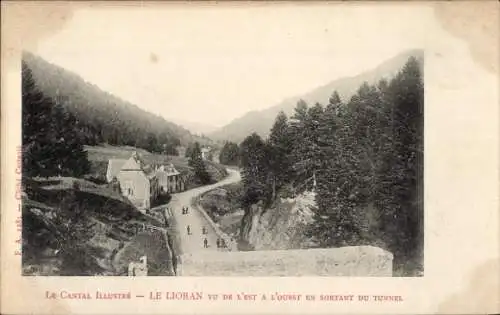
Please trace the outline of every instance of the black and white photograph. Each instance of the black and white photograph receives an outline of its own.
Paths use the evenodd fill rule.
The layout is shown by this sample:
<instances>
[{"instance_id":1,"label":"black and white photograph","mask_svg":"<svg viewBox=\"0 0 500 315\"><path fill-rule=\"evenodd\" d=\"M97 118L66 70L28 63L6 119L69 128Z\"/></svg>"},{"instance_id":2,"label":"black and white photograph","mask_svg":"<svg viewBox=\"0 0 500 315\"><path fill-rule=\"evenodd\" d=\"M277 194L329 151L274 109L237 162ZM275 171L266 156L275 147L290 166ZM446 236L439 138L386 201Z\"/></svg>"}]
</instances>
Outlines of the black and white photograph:
<instances>
[{"instance_id":1,"label":"black and white photograph","mask_svg":"<svg viewBox=\"0 0 500 315\"><path fill-rule=\"evenodd\" d=\"M382 23L352 28L340 9L312 19L307 11L287 25L274 24L272 15L263 10L259 23L253 23L250 14L238 9L222 23L217 23L221 10L188 10L179 16L175 10L113 10L101 6L78 11L62 30L40 41L36 47L24 50L21 57L22 115L22 276L95 276L136 277L140 276L349 277L424 277L424 49L403 36L404 30L393 29Z\"/></svg>"}]
</instances>

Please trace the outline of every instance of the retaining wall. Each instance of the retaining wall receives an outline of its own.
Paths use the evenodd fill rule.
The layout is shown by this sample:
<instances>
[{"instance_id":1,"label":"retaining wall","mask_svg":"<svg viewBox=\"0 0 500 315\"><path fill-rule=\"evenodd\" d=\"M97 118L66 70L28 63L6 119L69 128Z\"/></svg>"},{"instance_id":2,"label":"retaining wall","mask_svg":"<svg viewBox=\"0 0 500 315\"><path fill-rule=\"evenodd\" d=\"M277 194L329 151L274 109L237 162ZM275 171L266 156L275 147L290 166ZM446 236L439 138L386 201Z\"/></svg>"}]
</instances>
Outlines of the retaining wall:
<instances>
[{"instance_id":1,"label":"retaining wall","mask_svg":"<svg viewBox=\"0 0 500 315\"><path fill-rule=\"evenodd\" d=\"M218 237L224 240L228 251L237 251L238 249L236 241L232 241L230 236L229 236L221 230L217 224L213 221L203 208L200 203L200 200L197 198L193 200L192 205L195 209L201 213L209 223L214 230Z\"/></svg>"},{"instance_id":2,"label":"retaining wall","mask_svg":"<svg viewBox=\"0 0 500 315\"><path fill-rule=\"evenodd\" d=\"M368 277L392 277L393 254L380 248L369 246L353 246L349 247L322 249L284 250L233 252L204 251L197 253L185 254L181 256L182 266L179 275L186 276L345 276Z\"/></svg>"}]
</instances>

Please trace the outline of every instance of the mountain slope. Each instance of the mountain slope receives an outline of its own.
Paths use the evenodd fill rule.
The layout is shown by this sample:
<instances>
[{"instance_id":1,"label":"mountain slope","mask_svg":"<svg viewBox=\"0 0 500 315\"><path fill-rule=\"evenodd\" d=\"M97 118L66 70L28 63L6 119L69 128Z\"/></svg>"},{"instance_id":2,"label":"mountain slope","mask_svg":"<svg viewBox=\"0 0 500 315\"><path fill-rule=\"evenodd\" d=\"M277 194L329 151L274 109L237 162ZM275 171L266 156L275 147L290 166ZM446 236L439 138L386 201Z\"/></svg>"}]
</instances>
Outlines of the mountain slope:
<instances>
[{"instance_id":1,"label":"mountain slope","mask_svg":"<svg viewBox=\"0 0 500 315\"><path fill-rule=\"evenodd\" d=\"M252 111L239 118L236 119L227 125L207 135L214 140L228 140L236 142L240 142L247 136L253 132L257 132L260 136L267 136L277 114L282 110L288 115L292 114L298 100L303 99L310 105L318 102L324 105L328 103L328 100L334 91L338 92L342 100L347 100L356 92L360 85L364 82L371 84L375 84L383 78L390 79L402 68L410 56L414 56L423 64L423 50L408 50L390 59L371 70L362 73L356 76L343 78L335 80L323 86L317 88L305 94L288 98L276 105L267 109L259 111Z\"/></svg>"},{"instance_id":2,"label":"mountain slope","mask_svg":"<svg viewBox=\"0 0 500 315\"><path fill-rule=\"evenodd\" d=\"M37 86L45 95L64 107L78 119L103 134L105 138L114 137L131 138L139 133L161 135L165 136L175 142L177 138L181 144L186 145L194 140L205 144L211 140L194 136L187 130L161 117L145 111L133 104L102 90L98 87L86 81L76 74L56 65L52 64L29 52L23 52L23 60L31 71ZM119 127L118 136L116 130L108 130L111 125ZM128 145L135 145L133 142Z\"/></svg>"},{"instance_id":3,"label":"mountain slope","mask_svg":"<svg viewBox=\"0 0 500 315\"><path fill-rule=\"evenodd\" d=\"M217 130L217 127L211 125L206 123L189 121L173 118L169 118L171 121L180 126L189 130L192 134L197 135L203 135L214 131Z\"/></svg>"}]
</instances>

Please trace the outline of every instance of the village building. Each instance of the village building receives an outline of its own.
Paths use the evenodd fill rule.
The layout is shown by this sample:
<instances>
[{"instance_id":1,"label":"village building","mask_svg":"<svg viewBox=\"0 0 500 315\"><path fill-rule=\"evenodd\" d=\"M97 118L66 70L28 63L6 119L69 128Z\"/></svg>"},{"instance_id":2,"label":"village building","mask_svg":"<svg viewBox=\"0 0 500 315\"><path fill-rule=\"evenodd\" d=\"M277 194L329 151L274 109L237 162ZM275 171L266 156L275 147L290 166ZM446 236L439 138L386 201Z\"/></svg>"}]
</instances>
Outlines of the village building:
<instances>
[{"instance_id":1,"label":"village building","mask_svg":"<svg viewBox=\"0 0 500 315\"><path fill-rule=\"evenodd\" d=\"M177 193L185 190L185 177L175 168L173 164L152 166L146 164L139 156L135 151L130 159L109 159L106 177L108 183L117 183L120 188L121 193L131 201L134 205L140 209L149 209L162 192Z\"/></svg>"},{"instance_id":2,"label":"village building","mask_svg":"<svg viewBox=\"0 0 500 315\"><path fill-rule=\"evenodd\" d=\"M201 150L202 159L205 160L209 160L210 158L211 152L211 148L209 147L203 147Z\"/></svg>"},{"instance_id":3,"label":"village building","mask_svg":"<svg viewBox=\"0 0 500 315\"><path fill-rule=\"evenodd\" d=\"M184 177L180 173L180 172L176 170L173 164L167 165L162 165L156 168L156 174L158 178L160 187L161 190L166 192L173 193L180 192L185 190L185 186Z\"/></svg>"},{"instance_id":4,"label":"village building","mask_svg":"<svg viewBox=\"0 0 500 315\"><path fill-rule=\"evenodd\" d=\"M129 159L109 159L106 177L107 181L110 182L117 181L120 187L121 193L131 201L134 205L140 209L149 209L152 203L159 195L161 191L158 178L154 169L146 165L140 158L138 154L135 151Z\"/></svg>"}]
</instances>

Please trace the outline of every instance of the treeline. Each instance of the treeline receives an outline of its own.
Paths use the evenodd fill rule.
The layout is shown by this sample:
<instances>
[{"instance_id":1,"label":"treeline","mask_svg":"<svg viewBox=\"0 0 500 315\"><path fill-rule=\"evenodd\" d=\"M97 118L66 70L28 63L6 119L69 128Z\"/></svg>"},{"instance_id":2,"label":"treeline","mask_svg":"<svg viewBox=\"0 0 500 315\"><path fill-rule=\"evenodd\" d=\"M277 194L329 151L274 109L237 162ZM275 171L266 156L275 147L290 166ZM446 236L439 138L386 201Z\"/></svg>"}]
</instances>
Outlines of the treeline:
<instances>
[{"instance_id":1,"label":"treeline","mask_svg":"<svg viewBox=\"0 0 500 315\"><path fill-rule=\"evenodd\" d=\"M40 92L51 99L53 103L61 106L70 113L77 118L76 125L84 139L85 144L92 145L107 143L113 145L135 146L152 152L173 155L178 155L177 148L181 143L185 144L196 141L209 141L205 139L199 139L193 136L186 130L167 121L161 117L145 111L136 106L114 96L85 81L80 77L64 69L49 63L40 58L25 51L23 58L26 67L30 68L34 80Z\"/></svg>"},{"instance_id":2,"label":"treeline","mask_svg":"<svg viewBox=\"0 0 500 315\"><path fill-rule=\"evenodd\" d=\"M83 146L84 138L80 132L77 119L60 105L56 104L36 87L31 71L23 61L22 66L22 141L23 153L22 157L23 175L28 177L37 176L49 177L58 175L79 177L89 172L90 164Z\"/></svg>"},{"instance_id":3,"label":"treeline","mask_svg":"<svg viewBox=\"0 0 500 315\"><path fill-rule=\"evenodd\" d=\"M390 81L382 80L375 87L364 83L349 101L343 102L335 91L326 106L317 103L311 106L299 100L291 119L281 112L277 117L268 139L262 139L256 134L249 135L240 145L240 156L244 189L243 204L248 205L261 201L268 207L279 194L296 194L306 189L315 188L317 203L314 223L310 227L308 235L316 240L319 245L325 247L368 244L389 249L395 256L395 265L416 264L412 266L405 266L408 271L418 269L423 259L423 104L424 92L421 69L418 61L411 57L399 74Z\"/></svg>"},{"instance_id":4,"label":"treeline","mask_svg":"<svg viewBox=\"0 0 500 315\"><path fill-rule=\"evenodd\" d=\"M171 155L178 155L177 147L181 145L180 139L172 135L173 133L168 127L158 128L153 128L154 122L146 118L140 116L130 117L123 112L123 108L119 105L112 103L103 104L99 103L81 108L77 105L78 100L78 96L64 96L58 95L53 98L53 102L59 104L69 112L79 118L77 127L84 138L85 143L89 145L96 145L104 143L119 146L131 146L141 148L154 153L161 153Z\"/></svg>"}]
</instances>

